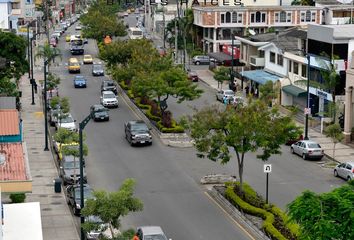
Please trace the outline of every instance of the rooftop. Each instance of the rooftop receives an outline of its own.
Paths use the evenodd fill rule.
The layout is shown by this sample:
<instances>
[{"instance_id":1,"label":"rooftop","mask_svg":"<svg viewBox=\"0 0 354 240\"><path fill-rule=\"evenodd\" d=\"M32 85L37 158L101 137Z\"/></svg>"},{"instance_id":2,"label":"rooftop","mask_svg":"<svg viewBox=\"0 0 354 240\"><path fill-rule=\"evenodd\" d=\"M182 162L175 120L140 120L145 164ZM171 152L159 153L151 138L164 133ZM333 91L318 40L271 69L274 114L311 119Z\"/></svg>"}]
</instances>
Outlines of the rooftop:
<instances>
[{"instance_id":1,"label":"rooftop","mask_svg":"<svg viewBox=\"0 0 354 240\"><path fill-rule=\"evenodd\" d=\"M19 118L18 111L15 109L0 109L0 136L14 135L18 135L20 134L19 123Z\"/></svg>"},{"instance_id":2,"label":"rooftop","mask_svg":"<svg viewBox=\"0 0 354 240\"><path fill-rule=\"evenodd\" d=\"M24 155L23 147L21 143L2 143L0 146L0 154L5 157L5 162L0 165L0 182L9 181L19 181L28 180L29 177L27 173L26 165L25 153Z\"/></svg>"}]
</instances>

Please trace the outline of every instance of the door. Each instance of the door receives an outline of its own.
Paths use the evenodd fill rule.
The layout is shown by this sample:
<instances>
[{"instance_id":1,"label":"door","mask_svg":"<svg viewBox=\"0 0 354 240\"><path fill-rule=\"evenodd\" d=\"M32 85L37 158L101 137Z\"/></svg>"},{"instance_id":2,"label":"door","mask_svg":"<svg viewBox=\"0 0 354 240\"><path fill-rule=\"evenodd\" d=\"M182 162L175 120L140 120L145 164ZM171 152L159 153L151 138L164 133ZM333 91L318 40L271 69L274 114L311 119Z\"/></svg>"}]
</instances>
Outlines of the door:
<instances>
[{"instance_id":1,"label":"door","mask_svg":"<svg viewBox=\"0 0 354 240\"><path fill-rule=\"evenodd\" d=\"M346 165L347 164L343 163L339 165L338 170L338 174L340 177L344 177L345 173L345 169Z\"/></svg>"}]
</instances>

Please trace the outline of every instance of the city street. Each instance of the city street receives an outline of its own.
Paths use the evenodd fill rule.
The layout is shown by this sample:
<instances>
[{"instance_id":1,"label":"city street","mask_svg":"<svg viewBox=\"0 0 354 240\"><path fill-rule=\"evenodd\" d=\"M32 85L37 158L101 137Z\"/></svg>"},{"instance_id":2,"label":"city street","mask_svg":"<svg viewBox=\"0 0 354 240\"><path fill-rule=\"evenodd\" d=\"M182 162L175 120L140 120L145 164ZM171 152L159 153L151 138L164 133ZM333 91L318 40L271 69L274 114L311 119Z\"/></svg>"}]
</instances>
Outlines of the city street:
<instances>
[{"instance_id":1,"label":"city street","mask_svg":"<svg viewBox=\"0 0 354 240\"><path fill-rule=\"evenodd\" d=\"M86 161L86 169L89 183L94 189L117 190L124 179L133 178L137 180L136 195L144 202L144 210L125 217L123 221L123 230L129 227L134 228L140 225L160 225L169 237L176 240L181 239L236 239L252 239L241 229L205 194L205 190L199 183L200 177L212 173L223 173L235 175L238 171L235 157L229 164L222 166L207 159L200 159L196 157L196 151L192 148L173 148L163 145L155 135L153 145L145 147L131 147L124 137L124 122L138 118L119 95L119 109L110 109L110 122L90 122L85 129L86 141L89 151ZM318 192L325 192L341 185L345 182L333 177L332 170L323 168L315 161L305 161L301 158L290 153L290 148L284 145L282 155L273 156L269 161L273 166L269 184L269 200L285 210L285 205L306 189ZM65 65L70 57L69 45L62 36L59 43L59 47L62 51L62 60L60 66L50 68L61 78L60 91L60 97L70 97L71 113L79 124L89 113L89 106L99 103L101 82L104 78L91 76L91 65L81 65L81 75L86 76L88 80L87 88L75 89L73 85L74 74L69 74ZM185 114L191 114L193 107L199 108L212 104L218 104L215 99L215 90L211 89L203 82L198 82L198 86L205 91L201 98L191 102L186 102L179 104L172 98L168 101L169 109L177 119ZM250 184L260 194L265 195L265 176L261 160L256 159L256 154L247 154L245 159L244 180ZM97 48L94 41L90 39L85 48L85 54L90 54L97 58ZM73 26L64 34L74 34ZM208 66L191 66L200 70ZM83 57L78 55L79 61Z\"/></svg>"}]
</instances>

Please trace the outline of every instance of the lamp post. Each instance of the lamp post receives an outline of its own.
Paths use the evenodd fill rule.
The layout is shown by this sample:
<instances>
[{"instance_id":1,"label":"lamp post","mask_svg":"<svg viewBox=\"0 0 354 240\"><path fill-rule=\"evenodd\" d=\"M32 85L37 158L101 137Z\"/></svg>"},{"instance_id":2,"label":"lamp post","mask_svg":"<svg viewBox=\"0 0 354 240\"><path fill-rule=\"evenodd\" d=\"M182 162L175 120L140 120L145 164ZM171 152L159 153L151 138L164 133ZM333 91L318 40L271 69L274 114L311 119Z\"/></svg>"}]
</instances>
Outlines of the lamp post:
<instances>
[{"instance_id":1,"label":"lamp post","mask_svg":"<svg viewBox=\"0 0 354 240\"><path fill-rule=\"evenodd\" d=\"M47 73L46 69L48 64L48 60L44 60L44 108L45 126L45 146L44 151L49 151L48 144L48 129L47 112Z\"/></svg>"},{"instance_id":2,"label":"lamp post","mask_svg":"<svg viewBox=\"0 0 354 240\"><path fill-rule=\"evenodd\" d=\"M29 24L31 23L27 23L27 41L28 45L27 50L28 56L27 54L28 58L28 63L29 61L28 70L28 77L30 80L31 76L31 71L30 60L31 62L30 53L30 45L29 47L30 43L29 30Z\"/></svg>"},{"instance_id":3,"label":"lamp post","mask_svg":"<svg viewBox=\"0 0 354 240\"><path fill-rule=\"evenodd\" d=\"M80 205L82 210L84 207L84 188L83 183L84 185L83 178L84 180L83 171L83 136L82 132L85 127L91 119L91 114L89 114L83 121L79 123L79 143L80 163ZM85 234L83 228L82 229L82 224L84 224L85 220L83 215L81 214L80 220L81 224L80 228L81 230L81 240L85 240Z\"/></svg>"},{"instance_id":4,"label":"lamp post","mask_svg":"<svg viewBox=\"0 0 354 240\"><path fill-rule=\"evenodd\" d=\"M32 100L31 105L35 105L34 98L34 89L36 84L35 81L33 74L34 70L33 69L33 49L32 44L33 36L30 41L30 50L31 54L30 63L31 61L30 68L31 76L30 80L32 93Z\"/></svg>"},{"instance_id":5,"label":"lamp post","mask_svg":"<svg viewBox=\"0 0 354 240\"><path fill-rule=\"evenodd\" d=\"M307 110L305 114L305 134L304 139L307 140L309 139L308 134L308 125L309 115L310 103L310 99L309 95L310 95L309 91L310 83L309 85L310 79L310 56L308 53L306 54L307 62L307 95L306 106Z\"/></svg>"},{"instance_id":6,"label":"lamp post","mask_svg":"<svg viewBox=\"0 0 354 240\"><path fill-rule=\"evenodd\" d=\"M231 85L233 88L234 83L234 33L231 34L232 41L231 45L232 51L231 51L232 53L232 57L231 55L232 59L231 67L230 80L230 87Z\"/></svg>"}]
</instances>

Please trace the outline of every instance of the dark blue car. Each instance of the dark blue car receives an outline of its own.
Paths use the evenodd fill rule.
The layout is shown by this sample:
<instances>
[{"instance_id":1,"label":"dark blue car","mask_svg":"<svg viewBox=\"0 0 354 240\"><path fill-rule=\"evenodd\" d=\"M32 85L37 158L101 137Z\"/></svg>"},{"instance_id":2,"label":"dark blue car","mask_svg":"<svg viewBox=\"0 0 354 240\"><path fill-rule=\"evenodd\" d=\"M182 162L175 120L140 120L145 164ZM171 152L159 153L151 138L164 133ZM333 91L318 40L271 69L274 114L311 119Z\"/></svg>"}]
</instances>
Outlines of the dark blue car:
<instances>
[{"instance_id":1,"label":"dark blue car","mask_svg":"<svg viewBox=\"0 0 354 240\"><path fill-rule=\"evenodd\" d=\"M75 76L74 81L74 87L77 88L86 88L87 86L87 81L85 77L81 76Z\"/></svg>"}]
</instances>

